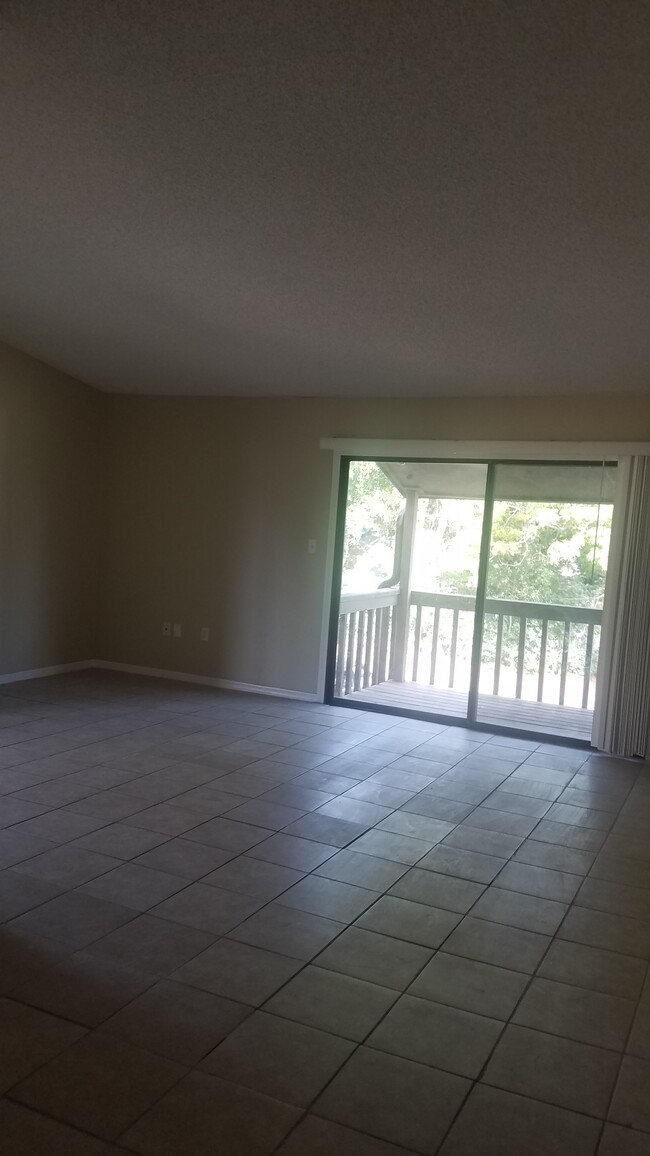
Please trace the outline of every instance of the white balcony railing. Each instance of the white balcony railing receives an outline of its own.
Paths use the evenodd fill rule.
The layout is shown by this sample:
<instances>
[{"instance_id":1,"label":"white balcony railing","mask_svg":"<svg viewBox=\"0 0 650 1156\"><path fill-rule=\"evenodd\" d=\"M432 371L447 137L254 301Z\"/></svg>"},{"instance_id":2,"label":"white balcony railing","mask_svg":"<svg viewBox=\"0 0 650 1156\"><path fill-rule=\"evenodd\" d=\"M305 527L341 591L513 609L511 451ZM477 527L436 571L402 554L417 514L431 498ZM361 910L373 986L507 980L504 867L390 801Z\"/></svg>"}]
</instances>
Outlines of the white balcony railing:
<instances>
[{"instance_id":1,"label":"white balcony railing","mask_svg":"<svg viewBox=\"0 0 650 1156\"><path fill-rule=\"evenodd\" d=\"M480 689L485 693L565 704L569 679L571 705L589 707L603 612L598 609L487 598L485 605L485 620ZM412 681L467 691L475 602L472 596L414 591L411 595L408 628L408 673ZM398 589L343 595L340 602L335 691L340 697L385 681L390 677L392 648L395 640L395 608L398 598Z\"/></svg>"}]
</instances>

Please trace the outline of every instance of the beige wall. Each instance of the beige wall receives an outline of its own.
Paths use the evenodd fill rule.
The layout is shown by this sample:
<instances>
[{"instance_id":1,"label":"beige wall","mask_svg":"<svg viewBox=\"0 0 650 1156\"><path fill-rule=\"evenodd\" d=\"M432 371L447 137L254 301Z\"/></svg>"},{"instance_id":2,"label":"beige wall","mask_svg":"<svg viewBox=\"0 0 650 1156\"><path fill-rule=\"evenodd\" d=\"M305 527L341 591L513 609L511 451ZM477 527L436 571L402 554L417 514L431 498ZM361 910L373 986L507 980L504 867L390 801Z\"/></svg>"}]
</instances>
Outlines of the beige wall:
<instances>
[{"instance_id":1,"label":"beige wall","mask_svg":"<svg viewBox=\"0 0 650 1156\"><path fill-rule=\"evenodd\" d=\"M134 398L107 397L108 511L100 602L100 658L309 692L316 691L325 575L324 570L331 481L331 455L318 448L321 436L359 437L576 440L650 440L650 396L572 398L368 402ZM162 621L182 622L182 639L162 638ZM211 627L209 644L198 641L202 625ZM316 556L306 554L308 538L318 540Z\"/></svg>"},{"instance_id":2,"label":"beige wall","mask_svg":"<svg viewBox=\"0 0 650 1156\"><path fill-rule=\"evenodd\" d=\"M179 399L106 396L5 346L0 346L0 674L98 657L109 660L310 692L317 686L331 480L331 455L318 447L322 436L356 437L577 440L650 440L650 396L474 401L365 401ZM182 622L182 638L163 638L162 621ZM198 641L202 625L210 626L210 642ZM307 555L307 539L317 539L317 554Z\"/></svg>"},{"instance_id":3,"label":"beige wall","mask_svg":"<svg viewBox=\"0 0 650 1156\"><path fill-rule=\"evenodd\" d=\"M92 655L96 642L97 519L101 511L98 484L101 477L97 421L103 398L97 392L5 346L0 346L0 674L86 659Z\"/></svg>"}]
</instances>

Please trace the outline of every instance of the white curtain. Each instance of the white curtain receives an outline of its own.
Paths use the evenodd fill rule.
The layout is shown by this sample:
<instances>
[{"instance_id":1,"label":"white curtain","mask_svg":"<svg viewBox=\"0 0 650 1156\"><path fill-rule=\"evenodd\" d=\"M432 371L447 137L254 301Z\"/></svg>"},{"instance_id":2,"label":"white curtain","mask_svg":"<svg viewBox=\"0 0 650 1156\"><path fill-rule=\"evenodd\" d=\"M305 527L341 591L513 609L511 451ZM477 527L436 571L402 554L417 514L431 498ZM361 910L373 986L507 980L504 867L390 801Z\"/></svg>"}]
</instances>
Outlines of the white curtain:
<instances>
[{"instance_id":1,"label":"white curtain","mask_svg":"<svg viewBox=\"0 0 650 1156\"><path fill-rule=\"evenodd\" d=\"M592 742L601 750L626 757L650 755L650 458L639 456L620 461L610 555L611 563L606 590Z\"/></svg>"}]
</instances>

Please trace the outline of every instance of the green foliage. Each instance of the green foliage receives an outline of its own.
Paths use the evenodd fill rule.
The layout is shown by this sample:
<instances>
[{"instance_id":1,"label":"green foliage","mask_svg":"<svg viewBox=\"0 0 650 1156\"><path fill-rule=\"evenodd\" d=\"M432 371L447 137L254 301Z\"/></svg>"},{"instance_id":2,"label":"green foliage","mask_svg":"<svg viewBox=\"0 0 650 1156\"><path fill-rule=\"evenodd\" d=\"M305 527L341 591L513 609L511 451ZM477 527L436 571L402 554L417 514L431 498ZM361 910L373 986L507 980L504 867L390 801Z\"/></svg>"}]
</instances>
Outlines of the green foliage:
<instances>
[{"instance_id":1,"label":"green foliage","mask_svg":"<svg viewBox=\"0 0 650 1156\"><path fill-rule=\"evenodd\" d=\"M602 563L603 543L607 543L611 517L608 509L598 521L597 507L583 506L578 517L575 506L558 503L496 502L493 520L487 590L487 596L491 598L590 607L602 605L606 573ZM458 569L446 569L438 575L437 587L449 593L470 594L475 593L476 571L465 566ZM452 531L445 525L441 540L447 539ZM598 524L599 540L594 552Z\"/></svg>"},{"instance_id":2,"label":"green foliage","mask_svg":"<svg viewBox=\"0 0 650 1156\"><path fill-rule=\"evenodd\" d=\"M384 544L388 549L393 547L397 517L403 507L404 499L385 474L373 461L351 462L349 475L343 571L352 570L360 557L377 544ZM378 572L377 576L383 578L389 575Z\"/></svg>"}]
</instances>

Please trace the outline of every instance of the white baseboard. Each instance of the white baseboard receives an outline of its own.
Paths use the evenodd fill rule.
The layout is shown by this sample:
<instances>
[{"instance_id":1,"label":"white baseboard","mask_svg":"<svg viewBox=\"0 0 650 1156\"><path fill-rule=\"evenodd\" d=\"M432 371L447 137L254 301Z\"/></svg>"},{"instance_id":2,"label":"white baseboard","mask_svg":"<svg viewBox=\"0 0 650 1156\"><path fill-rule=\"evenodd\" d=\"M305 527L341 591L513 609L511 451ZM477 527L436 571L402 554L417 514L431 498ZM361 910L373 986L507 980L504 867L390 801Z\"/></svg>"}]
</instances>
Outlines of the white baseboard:
<instances>
[{"instance_id":1,"label":"white baseboard","mask_svg":"<svg viewBox=\"0 0 650 1156\"><path fill-rule=\"evenodd\" d=\"M110 670L144 676L191 683L222 689L309 702L318 702L322 701L317 694L290 689L273 687L187 673L103 660L93 660L84 665L99 669Z\"/></svg>"},{"instance_id":2,"label":"white baseboard","mask_svg":"<svg viewBox=\"0 0 650 1156\"><path fill-rule=\"evenodd\" d=\"M4 685L13 683L52 676L60 674L88 669L94 665L93 660L85 660L75 662L60 664L47 667L8 673L4 674L0 674L0 685Z\"/></svg>"},{"instance_id":3,"label":"white baseboard","mask_svg":"<svg viewBox=\"0 0 650 1156\"><path fill-rule=\"evenodd\" d=\"M318 702L323 701L317 694L290 689L273 687L161 669L96 659L86 660L15 672L0 674L0 685L8 684L94 668L108 670L189 683L253 694L284 698L308 702Z\"/></svg>"}]
</instances>

